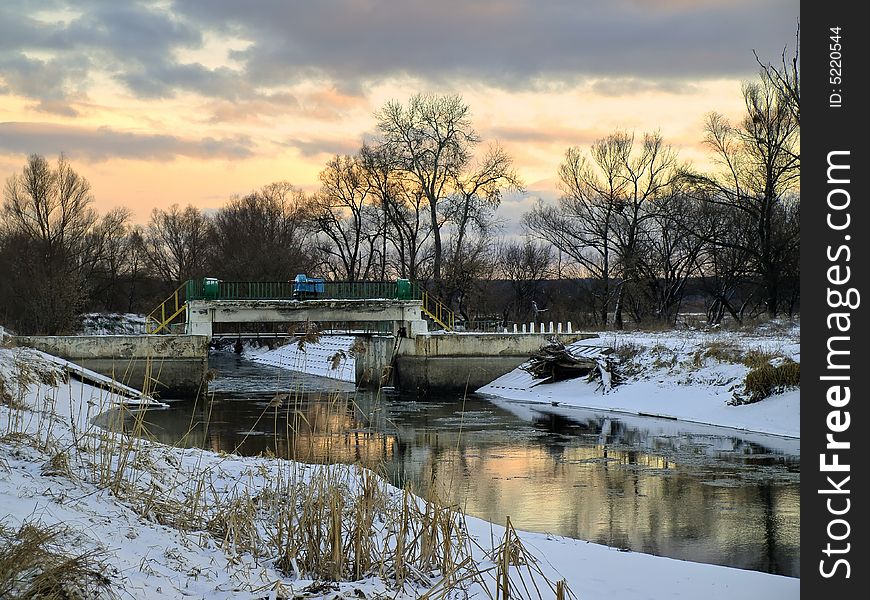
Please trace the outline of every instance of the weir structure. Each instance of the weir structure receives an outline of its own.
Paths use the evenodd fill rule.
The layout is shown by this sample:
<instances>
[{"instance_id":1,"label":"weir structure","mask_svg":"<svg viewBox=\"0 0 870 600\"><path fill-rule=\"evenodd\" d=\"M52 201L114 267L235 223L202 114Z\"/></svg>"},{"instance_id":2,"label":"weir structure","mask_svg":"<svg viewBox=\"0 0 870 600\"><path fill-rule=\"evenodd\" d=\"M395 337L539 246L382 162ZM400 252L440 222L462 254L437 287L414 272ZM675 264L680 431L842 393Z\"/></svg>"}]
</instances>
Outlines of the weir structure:
<instances>
[{"instance_id":1,"label":"weir structure","mask_svg":"<svg viewBox=\"0 0 870 600\"><path fill-rule=\"evenodd\" d=\"M423 391L430 389L476 389L521 364L551 337L557 335L566 343L593 336L568 330L534 331L491 333L486 334L459 332L454 313L421 286L407 280L351 282L324 281L298 276L294 282L230 282L209 278L187 281L146 317L146 336L80 336L19 338L19 342L78 363L138 389L152 385L162 397L181 397L195 395L206 386L208 344L217 335L240 336L244 325L318 323L329 327L342 322L348 330L360 332L356 355L356 383L362 386L392 385L400 389Z\"/></svg>"},{"instance_id":2,"label":"weir structure","mask_svg":"<svg viewBox=\"0 0 870 600\"><path fill-rule=\"evenodd\" d=\"M392 333L402 332L409 337L429 333L429 321L444 331L452 331L455 326L455 314L419 285L408 280L346 282L342 281L300 280L301 274L295 281L277 282L233 282L214 279L188 280L146 317L146 332L154 334L171 332L211 336L215 335L215 324L327 322L334 323L379 324Z\"/></svg>"}]
</instances>

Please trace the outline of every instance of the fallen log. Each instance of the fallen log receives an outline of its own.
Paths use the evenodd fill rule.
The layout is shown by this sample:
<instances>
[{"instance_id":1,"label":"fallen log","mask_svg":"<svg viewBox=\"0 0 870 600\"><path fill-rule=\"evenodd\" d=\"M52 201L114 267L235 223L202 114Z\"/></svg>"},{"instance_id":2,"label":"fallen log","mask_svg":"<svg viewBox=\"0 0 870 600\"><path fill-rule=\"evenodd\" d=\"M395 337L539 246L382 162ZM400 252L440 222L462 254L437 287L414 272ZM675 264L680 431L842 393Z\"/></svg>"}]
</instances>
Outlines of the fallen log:
<instances>
[{"instance_id":1,"label":"fallen log","mask_svg":"<svg viewBox=\"0 0 870 600\"><path fill-rule=\"evenodd\" d=\"M609 348L597 346L574 345L566 346L554 338L549 341L533 354L521 368L543 383L549 383L586 376L591 380L600 380L606 391L621 380L615 368L615 362L610 356L613 351Z\"/></svg>"}]
</instances>

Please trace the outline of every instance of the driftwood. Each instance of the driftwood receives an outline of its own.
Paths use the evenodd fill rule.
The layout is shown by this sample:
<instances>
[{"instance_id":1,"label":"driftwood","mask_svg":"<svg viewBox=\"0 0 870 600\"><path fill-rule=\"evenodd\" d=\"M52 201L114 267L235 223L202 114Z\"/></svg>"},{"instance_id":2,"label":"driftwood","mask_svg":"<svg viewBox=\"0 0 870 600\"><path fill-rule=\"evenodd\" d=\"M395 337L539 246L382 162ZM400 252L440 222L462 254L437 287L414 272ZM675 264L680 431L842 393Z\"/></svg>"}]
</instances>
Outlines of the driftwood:
<instances>
[{"instance_id":1,"label":"driftwood","mask_svg":"<svg viewBox=\"0 0 870 600\"><path fill-rule=\"evenodd\" d=\"M599 380L605 391L618 384L621 378L616 371L616 364L611 355L613 349L588 346L581 346L567 347L554 338L532 354L528 362L520 367L536 379L540 379L540 383L549 383L586 376L590 381Z\"/></svg>"},{"instance_id":2,"label":"driftwood","mask_svg":"<svg viewBox=\"0 0 870 600\"><path fill-rule=\"evenodd\" d=\"M547 379L555 381L574 378L588 374L591 370L597 368L597 363L594 358L586 357L578 357L574 355L559 341L551 340L530 356L529 361L521 367L537 379Z\"/></svg>"}]
</instances>

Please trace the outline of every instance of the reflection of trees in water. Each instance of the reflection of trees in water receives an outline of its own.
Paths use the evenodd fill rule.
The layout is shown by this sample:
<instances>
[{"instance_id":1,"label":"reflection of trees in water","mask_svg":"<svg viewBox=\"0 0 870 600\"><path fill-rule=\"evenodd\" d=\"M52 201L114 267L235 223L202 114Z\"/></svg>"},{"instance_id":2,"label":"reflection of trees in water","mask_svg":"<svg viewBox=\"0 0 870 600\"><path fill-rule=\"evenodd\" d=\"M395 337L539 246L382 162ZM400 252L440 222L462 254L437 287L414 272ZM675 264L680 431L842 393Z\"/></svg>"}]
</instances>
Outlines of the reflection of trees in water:
<instances>
[{"instance_id":1,"label":"reflection of trees in water","mask_svg":"<svg viewBox=\"0 0 870 600\"><path fill-rule=\"evenodd\" d=\"M685 452L732 461L738 461L757 466L778 465L789 465L797 462L795 457L788 457L756 442L729 435L696 433L683 433L663 435L638 427L628 425L619 419L606 416L575 418L559 413L544 411L536 411L532 423L535 427L557 436L596 438L599 445L631 447L640 448L672 456ZM554 437L554 447L558 449L560 438Z\"/></svg>"},{"instance_id":2,"label":"reflection of trees in water","mask_svg":"<svg viewBox=\"0 0 870 600\"><path fill-rule=\"evenodd\" d=\"M326 401L304 401L291 395L276 395L267 406L263 402L223 401L201 403L148 414L148 429L156 440L172 445L206 448L218 452L232 452L244 455L272 454L278 457L313 463L359 463L369 466L375 466L392 459L396 436L366 428L364 422L360 421L352 403L337 396Z\"/></svg>"},{"instance_id":3,"label":"reflection of trees in water","mask_svg":"<svg viewBox=\"0 0 870 600\"><path fill-rule=\"evenodd\" d=\"M180 439L191 420L196 424L183 443L229 452L241 444L239 451L248 455L266 451L310 462L376 462L395 485L409 484L421 491L433 485L443 499L461 504L471 514L502 524L507 514L518 527L541 530L671 557L797 574L799 507L795 481L780 485L759 479L759 471L744 458L763 458L761 446L720 438L716 451L739 450L739 461L732 465L708 453L705 436L685 435L678 440L634 428L617 419L593 418L575 421L560 415L544 415L532 425L498 408L468 400L466 416L459 417L460 402L406 402L400 397L381 403L358 396L356 402L331 402L328 397L298 403L291 397L268 407L269 397L254 402L233 400L149 415L149 420L162 419L157 437ZM252 428L263 434L244 437Z\"/></svg>"}]
</instances>

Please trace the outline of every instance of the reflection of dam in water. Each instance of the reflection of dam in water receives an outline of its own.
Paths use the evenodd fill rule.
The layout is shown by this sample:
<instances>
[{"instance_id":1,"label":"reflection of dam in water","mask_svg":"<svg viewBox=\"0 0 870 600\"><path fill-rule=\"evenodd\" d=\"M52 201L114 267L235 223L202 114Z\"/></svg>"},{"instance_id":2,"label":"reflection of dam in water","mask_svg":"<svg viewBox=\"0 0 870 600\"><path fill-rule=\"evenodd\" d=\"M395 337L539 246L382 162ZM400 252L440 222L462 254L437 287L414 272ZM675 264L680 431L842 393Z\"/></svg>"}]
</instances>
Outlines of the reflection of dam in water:
<instances>
[{"instance_id":1,"label":"reflection of dam in water","mask_svg":"<svg viewBox=\"0 0 870 600\"><path fill-rule=\"evenodd\" d=\"M441 496L462 506L468 514L503 524L507 515L518 528L570 536L641 552L797 576L799 561L799 445L798 441L676 422L542 405L527 405L476 398L434 398L424 401L405 396L376 397L370 394L341 392L282 393L274 390L328 389L345 384L295 375L230 357L218 366L222 374L212 385L218 391L213 402L179 402L168 410L146 414L150 429L159 441L248 454L271 453L310 462L360 462L377 468L398 485L435 486Z\"/></svg>"}]
</instances>

